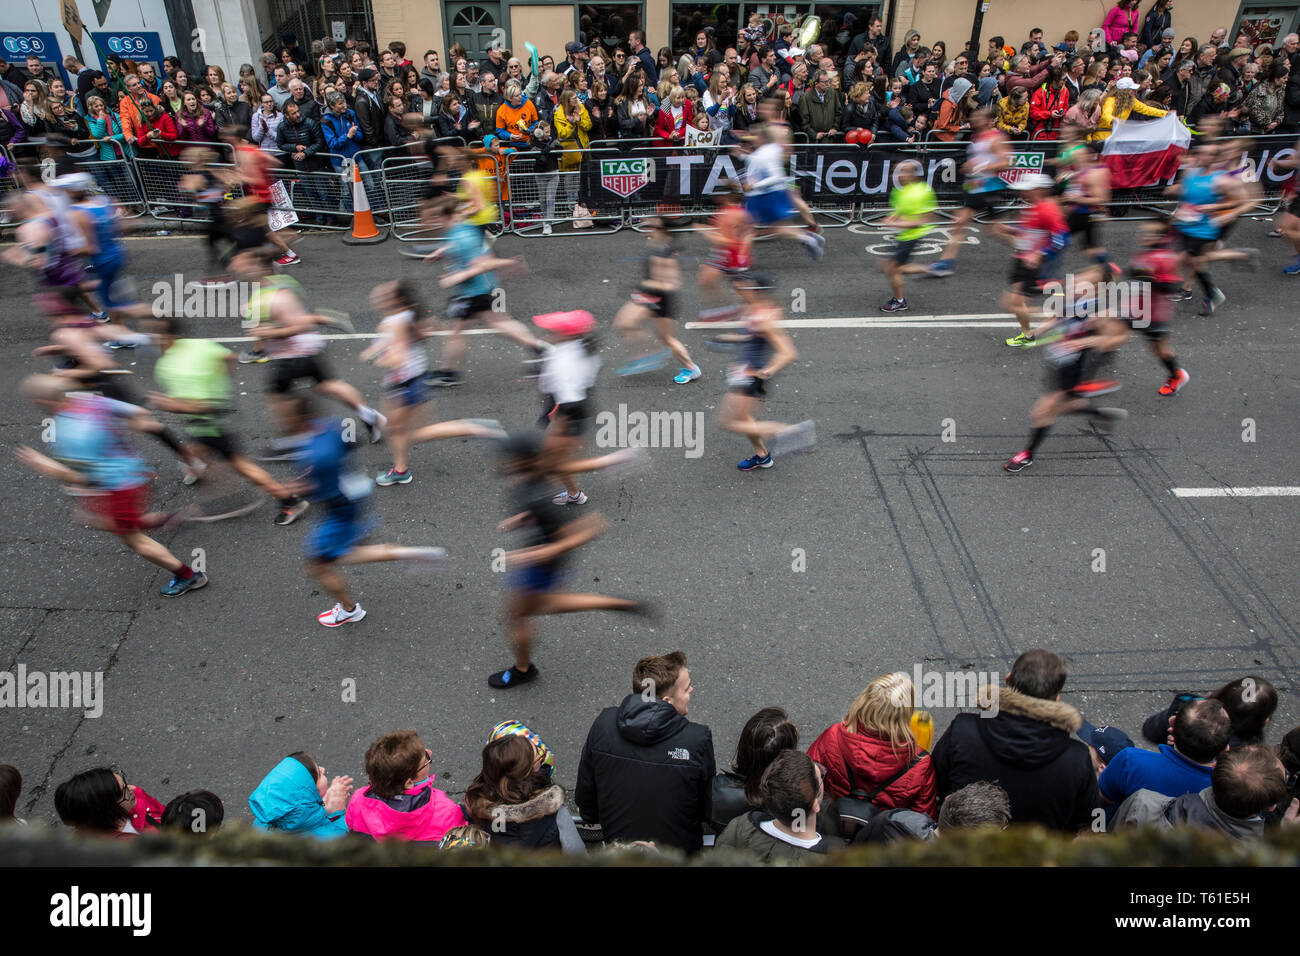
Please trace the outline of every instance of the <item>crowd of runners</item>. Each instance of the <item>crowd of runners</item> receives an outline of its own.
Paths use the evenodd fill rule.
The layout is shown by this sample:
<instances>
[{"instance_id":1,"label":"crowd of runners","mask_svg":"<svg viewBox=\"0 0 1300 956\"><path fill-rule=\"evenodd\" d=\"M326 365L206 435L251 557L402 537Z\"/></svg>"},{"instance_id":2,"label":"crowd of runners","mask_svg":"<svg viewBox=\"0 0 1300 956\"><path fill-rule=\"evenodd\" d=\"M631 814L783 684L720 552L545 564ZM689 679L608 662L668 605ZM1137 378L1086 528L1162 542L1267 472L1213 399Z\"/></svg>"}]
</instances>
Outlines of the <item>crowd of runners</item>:
<instances>
[{"instance_id":1,"label":"crowd of runners","mask_svg":"<svg viewBox=\"0 0 1300 956\"><path fill-rule=\"evenodd\" d=\"M3 257L36 277L34 303L50 329L20 390L48 424L45 450L18 448L22 464L60 483L77 504L78 517L170 574L160 593L175 598L207 585L209 579L158 540L157 530L248 516L260 498L243 498L227 507L196 502L169 512L151 510L149 488L158 475L139 436L152 436L176 462L181 482L200 488L227 472L276 503L274 524L312 523L301 545L305 571L334 602L317 620L330 628L359 623L367 614L344 576L346 567L381 561L437 566L450 556L432 543L371 543L373 488L411 484L421 443L470 437L488 442L513 490L513 506L499 529L525 535L504 557L511 572L502 610L513 660L487 677L494 689L516 688L537 678L532 648L537 616L604 610L654 619L659 611L645 598L571 592L563 585L575 551L609 528L579 483L584 473L639 467L644 453L634 448L592 457L587 451L602 360L595 333L607 323L618 336L604 352L620 377L662 374L678 388L722 391L716 424L749 443L739 471L770 469L786 455L815 448L816 424L767 421L763 401L772 380L798 360L773 283L755 264L758 253L792 242L818 263L828 241L789 171L795 131L778 97L764 97L734 139L741 175L718 190L714 215L690 229L666 213L645 218L644 276L612 318L580 309L516 319L498 306L501 278L526 272L525 260L498 256L488 226L497 221L497 193L465 153L432 143L432 130L409 147L432 162L419 217L432 242L422 252L430 277L381 282L369 293L379 326L360 358L382 370L383 395L366 397L326 355L329 329L352 329L348 317L312 301L307 265L269 221L272 154L249 142L239 123L222 128L234 164L198 155L181 182L207 221L214 284L238 282L253 290L242 325L253 344L238 354L197 334L184 317L133 299L122 225L94 177L68 163L53 178L21 161L10 209L17 240ZM971 108L962 200L940 261L922 265L915 253L940 222L939 201L919 161L897 163L886 222L894 247L883 268L890 291L883 313L907 311L906 281L923 276L938 291L959 271L964 232L978 228L1008 241L1006 306L1021 328L1005 345L1046 354L1047 387L1031 409L1029 439L1002 467L1013 474L1029 466L1050 428L1063 415L1084 415L1104 435L1126 418L1125 409L1095 402L1121 386L1107 371L1114 352L1137 332L1163 369L1157 395L1172 398L1191 380L1170 342L1180 303L1197 300L1201 315L1212 316L1227 296L1211 270L1219 262L1253 268L1260 252L1226 245L1227 232L1261 199L1237 140L1209 115L1169 192L1175 207L1167 220L1143 224L1130 261L1118 263L1106 247L1111 176L1086 132L1064 125L1052 170L1009 179L1010 143L994 107ZM536 429L511 434L489 417L434 422L431 398L437 388L479 387L462 374L469 330L481 324L519 345L521 370L508 387L523 405L542 399ZM242 432L233 372L236 364L265 365L265 401L276 434L267 447L253 450ZM392 465L375 475L362 474L353 451L364 442L386 444ZM125 349L156 351L150 384L114 360ZM1118 311L1099 290L1125 276L1138 294ZM1293 200L1279 226L1300 252L1300 200ZM423 780L423 765L413 774L392 770L389 789L399 793ZM702 254L697 275L683 274L682 251ZM406 738L388 743L406 759L424 747ZM308 757L294 756L313 781L325 775ZM799 774L826 775L802 766L785 768L798 789ZM545 751L524 727L491 739L522 737ZM697 291L699 312L685 315L686 294ZM688 318L703 327L696 337L683 327ZM709 363L701 349L726 357Z\"/></svg>"}]
</instances>

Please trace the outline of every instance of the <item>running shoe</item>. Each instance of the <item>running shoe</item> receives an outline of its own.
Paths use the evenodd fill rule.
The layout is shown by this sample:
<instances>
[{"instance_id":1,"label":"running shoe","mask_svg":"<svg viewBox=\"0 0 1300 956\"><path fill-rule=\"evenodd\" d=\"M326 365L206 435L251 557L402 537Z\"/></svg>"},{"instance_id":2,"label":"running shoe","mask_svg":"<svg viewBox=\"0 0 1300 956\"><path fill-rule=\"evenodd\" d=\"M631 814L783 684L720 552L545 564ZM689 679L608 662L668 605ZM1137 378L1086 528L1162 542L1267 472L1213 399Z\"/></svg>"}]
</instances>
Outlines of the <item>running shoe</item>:
<instances>
[{"instance_id":1,"label":"running shoe","mask_svg":"<svg viewBox=\"0 0 1300 956\"><path fill-rule=\"evenodd\" d=\"M259 350L247 349L240 352L238 356L238 360L240 364L263 364L269 362L269 357L266 353Z\"/></svg>"},{"instance_id":2,"label":"running shoe","mask_svg":"<svg viewBox=\"0 0 1300 956\"><path fill-rule=\"evenodd\" d=\"M825 249L825 239L822 235L812 232L806 232L804 241L809 254L814 261L818 261L823 258Z\"/></svg>"},{"instance_id":3,"label":"running shoe","mask_svg":"<svg viewBox=\"0 0 1300 956\"><path fill-rule=\"evenodd\" d=\"M1268 238L1281 238L1283 234L1280 228L1275 228L1266 234Z\"/></svg>"},{"instance_id":4,"label":"running shoe","mask_svg":"<svg viewBox=\"0 0 1300 956\"><path fill-rule=\"evenodd\" d=\"M110 317L107 312L103 311L90 312L90 318L96 322L102 324L110 322Z\"/></svg>"},{"instance_id":5,"label":"running shoe","mask_svg":"<svg viewBox=\"0 0 1300 956\"><path fill-rule=\"evenodd\" d=\"M181 465L183 473L182 483L186 486L191 486L197 483L203 476L207 469L207 463L197 459L194 463L182 462Z\"/></svg>"},{"instance_id":6,"label":"running shoe","mask_svg":"<svg viewBox=\"0 0 1300 956\"><path fill-rule=\"evenodd\" d=\"M318 622L327 627L337 627L349 623L360 622L366 615L366 611L357 603L352 611L345 610L340 603L336 603L331 609L318 615Z\"/></svg>"},{"instance_id":7,"label":"running shoe","mask_svg":"<svg viewBox=\"0 0 1300 956\"><path fill-rule=\"evenodd\" d=\"M1158 394L1162 396L1170 396L1175 394L1189 381L1190 377L1189 373L1184 369L1180 369L1176 375L1170 377L1158 390Z\"/></svg>"},{"instance_id":8,"label":"running shoe","mask_svg":"<svg viewBox=\"0 0 1300 956\"><path fill-rule=\"evenodd\" d=\"M956 273L951 260L939 260L932 264L928 270L928 275L939 278L950 277Z\"/></svg>"},{"instance_id":9,"label":"running shoe","mask_svg":"<svg viewBox=\"0 0 1300 956\"><path fill-rule=\"evenodd\" d=\"M382 487L386 487L397 484L407 484L414 480L410 470L400 471L391 468L376 477L376 484Z\"/></svg>"},{"instance_id":10,"label":"running shoe","mask_svg":"<svg viewBox=\"0 0 1300 956\"><path fill-rule=\"evenodd\" d=\"M289 251L275 260L275 264L283 266L293 264L297 264L301 262L301 258L293 252Z\"/></svg>"},{"instance_id":11,"label":"running shoe","mask_svg":"<svg viewBox=\"0 0 1300 956\"><path fill-rule=\"evenodd\" d=\"M1007 346L1019 348L1031 348L1040 344L1037 339L1022 332L1011 338L1004 340Z\"/></svg>"},{"instance_id":12,"label":"running shoe","mask_svg":"<svg viewBox=\"0 0 1300 956\"><path fill-rule=\"evenodd\" d=\"M587 503L589 499L585 493L580 491L575 497L566 492L562 491L552 499L553 504L561 506L568 505L579 505Z\"/></svg>"},{"instance_id":13,"label":"running shoe","mask_svg":"<svg viewBox=\"0 0 1300 956\"><path fill-rule=\"evenodd\" d=\"M452 387L464 384L459 372L452 370L439 370L429 375L425 380L426 384L432 387Z\"/></svg>"},{"instance_id":14,"label":"running shoe","mask_svg":"<svg viewBox=\"0 0 1300 956\"><path fill-rule=\"evenodd\" d=\"M273 521L276 526L286 526L292 524L304 513L309 509L309 502L304 499L299 499L293 504L284 506L280 509Z\"/></svg>"},{"instance_id":15,"label":"running shoe","mask_svg":"<svg viewBox=\"0 0 1300 956\"><path fill-rule=\"evenodd\" d=\"M701 377L702 373L701 369L697 366L693 366L689 368L683 368L674 376L673 381L677 384L685 384L695 380Z\"/></svg>"},{"instance_id":16,"label":"running shoe","mask_svg":"<svg viewBox=\"0 0 1300 956\"><path fill-rule=\"evenodd\" d=\"M661 368L667 363L671 356L671 351L667 349L662 349L644 356L629 361L618 368L616 374L623 376L641 374Z\"/></svg>"},{"instance_id":17,"label":"running shoe","mask_svg":"<svg viewBox=\"0 0 1300 956\"><path fill-rule=\"evenodd\" d=\"M1127 419L1128 413L1123 408L1096 408L1091 417L1095 428L1103 435L1109 434L1122 422Z\"/></svg>"},{"instance_id":18,"label":"running shoe","mask_svg":"<svg viewBox=\"0 0 1300 956\"><path fill-rule=\"evenodd\" d=\"M1019 453L1006 461L1003 465L1004 470L1011 473L1018 473L1033 464L1033 456L1031 452L1027 450Z\"/></svg>"},{"instance_id":19,"label":"running shoe","mask_svg":"<svg viewBox=\"0 0 1300 956\"><path fill-rule=\"evenodd\" d=\"M376 413L376 420L372 423L364 422L369 432L371 444L378 443L383 438L383 431L387 424L387 418L380 413Z\"/></svg>"},{"instance_id":20,"label":"running shoe","mask_svg":"<svg viewBox=\"0 0 1300 956\"><path fill-rule=\"evenodd\" d=\"M750 471L759 468L769 468L773 466L773 461L770 453L765 456L755 455L738 463L737 468L743 471Z\"/></svg>"},{"instance_id":21,"label":"running shoe","mask_svg":"<svg viewBox=\"0 0 1300 956\"><path fill-rule=\"evenodd\" d=\"M1180 302L1191 301L1194 297L1194 293L1189 289L1183 289L1170 297L1171 301L1176 302Z\"/></svg>"},{"instance_id":22,"label":"running shoe","mask_svg":"<svg viewBox=\"0 0 1300 956\"><path fill-rule=\"evenodd\" d=\"M489 676L488 682L491 687L498 689L506 689L530 682L537 678L539 671L538 667L534 664L526 671L519 671L513 666L509 667L502 671L496 672Z\"/></svg>"},{"instance_id":23,"label":"running shoe","mask_svg":"<svg viewBox=\"0 0 1300 956\"><path fill-rule=\"evenodd\" d=\"M901 299L891 297L891 299L880 307L880 311L888 313L907 311L909 306L905 298Z\"/></svg>"},{"instance_id":24,"label":"running shoe","mask_svg":"<svg viewBox=\"0 0 1300 956\"><path fill-rule=\"evenodd\" d=\"M806 420L776 433L767 444L769 448L769 457L783 457L790 454L811 450L816 444L815 422L811 420Z\"/></svg>"},{"instance_id":25,"label":"running shoe","mask_svg":"<svg viewBox=\"0 0 1300 956\"><path fill-rule=\"evenodd\" d=\"M174 577L165 585L161 589L161 595L169 597L177 597L189 591L198 589L207 585L208 579L205 573L195 570L188 579L182 579L178 577Z\"/></svg>"},{"instance_id":26,"label":"running shoe","mask_svg":"<svg viewBox=\"0 0 1300 956\"><path fill-rule=\"evenodd\" d=\"M1110 379L1099 379L1080 383L1071 390L1074 395L1088 397L1105 394L1116 391L1122 386L1118 380Z\"/></svg>"},{"instance_id":27,"label":"running shoe","mask_svg":"<svg viewBox=\"0 0 1300 956\"><path fill-rule=\"evenodd\" d=\"M1291 276L1300 275L1300 256L1297 256L1295 260L1289 265L1283 268L1283 273Z\"/></svg>"},{"instance_id":28,"label":"running shoe","mask_svg":"<svg viewBox=\"0 0 1300 956\"><path fill-rule=\"evenodd\" d=\"M1216 311L1216 301L1211 297L1206 297L1201 300L1201 307L1198 312L1198 315L1205 317L1213 316Z\"/></svg>"},{"instance_id":29,"label":"running shoe","mask_svg":"<svg viewBox=\"0 0 1300 956\"><path fill-rule=\"evenodd\" d=\"M109 350L113 351L124 350L135 350L136 344L117 340L111 340L105 343L104 347Z\"/></svg>"}]
</instances>

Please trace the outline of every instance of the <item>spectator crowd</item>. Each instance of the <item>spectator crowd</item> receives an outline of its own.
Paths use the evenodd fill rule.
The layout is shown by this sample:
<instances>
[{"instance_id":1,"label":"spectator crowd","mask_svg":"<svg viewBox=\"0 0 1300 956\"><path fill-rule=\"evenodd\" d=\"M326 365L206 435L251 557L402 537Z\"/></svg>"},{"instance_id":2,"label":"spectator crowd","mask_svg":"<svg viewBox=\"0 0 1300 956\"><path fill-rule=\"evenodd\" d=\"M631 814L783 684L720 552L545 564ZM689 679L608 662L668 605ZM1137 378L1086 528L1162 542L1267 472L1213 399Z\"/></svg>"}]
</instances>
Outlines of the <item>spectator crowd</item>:
<instances>
[{"instance_id":1,"label":"spectator crowd","mask_svg":"<svg viewBox=\"0 0 1300 956\"><path fill-rule=\"evenodd\" d=\"M559 758L533 729L511 719L493 726L482 749L481 768L458 801L435 785L433 751L414 728L388 732L364 751L365 787L343 774L333 776L307 751L287 754L252 790L246 802L257 828L322 839L346 837L422 842L449 849L497 846L587 852L579 824L608 845L697 855L709 846L729 848L767 862L804 860L851 845L938 840L953 830L1030 824L1081 836L1137 828L1201 828L1240 844L1259 841L1270 828L1293 826L1300 818L1300 726L1278 737L1270 725L1279 700L1274 686L1261 677L1243 676L1206 695L1183 693L1143 722L1141 737L1155 749L1140 747L1118 726L1094 726L1060 696L1068 676L1063 659L1038 648L1019 655L996 693L980 692L978 710L958 714L931 748L918 735L913 681L901 671L872 680L837 720L802 750L799 730L780 707L764 707L744 723L732 761L719 773L710 728L688 718L694 685L682 651L637 660L626 697L595 717L578 760L576 790L569 796L553 777ZM79 772L57 786L53 802L61 821L80 835L127 839L157 828L208 835L222 827L223 800L207 790L190 791L162 804L115 766ZM12 823L21 798L22 774L5 764L0 767L0 818Z\"/></svg>"}]
</instances>

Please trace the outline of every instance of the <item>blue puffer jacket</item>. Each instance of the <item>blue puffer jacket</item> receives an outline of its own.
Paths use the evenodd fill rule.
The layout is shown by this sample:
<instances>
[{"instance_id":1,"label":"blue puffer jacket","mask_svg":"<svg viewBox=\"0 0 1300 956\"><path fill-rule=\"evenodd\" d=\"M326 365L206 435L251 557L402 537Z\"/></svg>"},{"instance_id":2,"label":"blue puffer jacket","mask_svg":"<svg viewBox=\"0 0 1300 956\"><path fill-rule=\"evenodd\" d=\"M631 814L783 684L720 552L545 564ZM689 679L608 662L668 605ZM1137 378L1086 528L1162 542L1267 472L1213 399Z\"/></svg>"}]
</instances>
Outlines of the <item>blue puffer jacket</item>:
<instances>
[{"instance_id":1,"label":"blue puffer jacket","mask_svg":"<svg viewBox=\"0 0 1300 956\"><path fill-rule=\"evenodd\" d=\"M249 806L258 828L308 834L328 840L348 833L343 811L328 816L311 774L300 761L292 757L286 757L264 778L250 796Z\"/></svg>"}]
</instances>

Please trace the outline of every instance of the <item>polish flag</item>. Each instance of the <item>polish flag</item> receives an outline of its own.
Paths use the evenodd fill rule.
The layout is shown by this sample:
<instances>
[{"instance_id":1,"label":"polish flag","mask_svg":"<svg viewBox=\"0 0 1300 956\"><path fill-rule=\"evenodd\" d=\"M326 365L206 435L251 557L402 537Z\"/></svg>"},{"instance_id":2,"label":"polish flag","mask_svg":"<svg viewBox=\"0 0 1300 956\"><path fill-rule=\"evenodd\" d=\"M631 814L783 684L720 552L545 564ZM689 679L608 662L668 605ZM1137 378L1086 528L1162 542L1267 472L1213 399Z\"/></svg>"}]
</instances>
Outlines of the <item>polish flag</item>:
<instances>
[{"instance_id":1,"label":"polish flag","mask_svg":"<svg viewBox=\"0 0 1300 956\"><path fill-rule=\"evenodd\" d=\"M1102 157L1110 173L1112 186L1116 188L1137 188L1171 181L1178 171L1180 155L1189 147L1191 134L1175 113L1169 112L1163 117L1153 120L1120 120L1115 122L1112 134L1104 143Z\"/></svg>"}]
</instances>

